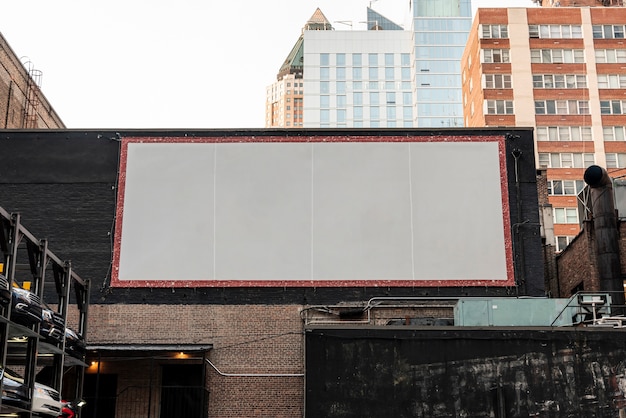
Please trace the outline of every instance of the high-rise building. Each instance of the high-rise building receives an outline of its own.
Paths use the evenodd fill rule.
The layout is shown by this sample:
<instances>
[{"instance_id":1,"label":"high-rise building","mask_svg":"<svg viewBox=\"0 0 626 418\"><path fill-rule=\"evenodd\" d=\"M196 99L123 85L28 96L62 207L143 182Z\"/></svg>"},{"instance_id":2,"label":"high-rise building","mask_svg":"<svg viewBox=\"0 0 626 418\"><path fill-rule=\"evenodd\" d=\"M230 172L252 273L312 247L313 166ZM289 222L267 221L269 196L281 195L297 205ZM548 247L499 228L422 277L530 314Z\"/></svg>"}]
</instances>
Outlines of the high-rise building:
<instances>
[{"instance_id":1,"label":"high-rise building","mask_svg":"<svg viewBox=\"0 0 626 418\"><path fill-rule=\"evenodd\" d=\"M463 110L461 96L461 68L459 63L462 56L472 22L470 0L425 0L427 1L412 1L412 27L415 80L414 91L416 106L415 127L463 127Z\"/></svg>"},{"instance_id":2,"label":"high-rise building","mask_svg":"<svg viewBox=\"0 0 626 418\"><path fill-rule=\"evenodd\" d=\"M369 7L366 20L358 23L365 24L367 30L354 30L355 22L348 22L353 30L335 31L318 8L309 21L278 74L277 82L267 88L266 113L266 127L461 127L463 122L461 92L460 60L471 24L471 9L469 0L425 1L420 2L413 0L407 10L411 12L411 29L407 30ZM286 65L297 69L291 73L285 70ZM293 74L295 81L287 78Z\"/></svg>"},{"instance_id":3,"label":"high-rise building","mask_svg":"<svg viewBox=\"0 0 626 418\"><path fill-rule=\"evenodd\" d=\"M303 28L300 36L280 68L276 82L266 88L266 100L265 127L303 128L303 90L304 40L304 31L332 31L333 27L318 7Z\"/></svg>"},{"instance_id":4,"label":"high-rise building","mask_svg":"<svg viewBox=\"0 0 626 418\"><path fill-rule=\"evenodd\" d=\"M577 194L582 190L584 169L593 164L606 167L612 178L626 173L626 95L626 9L602 7L562 7L557 14L549 7L536 8L510 8L478 9L462 60L463 95L465 127L496 126L535 127L537 166L547 168L549 201L552 206L557 250L562 250L579 231L579 214L577 208Z\"/></svg>"}]
</instances>

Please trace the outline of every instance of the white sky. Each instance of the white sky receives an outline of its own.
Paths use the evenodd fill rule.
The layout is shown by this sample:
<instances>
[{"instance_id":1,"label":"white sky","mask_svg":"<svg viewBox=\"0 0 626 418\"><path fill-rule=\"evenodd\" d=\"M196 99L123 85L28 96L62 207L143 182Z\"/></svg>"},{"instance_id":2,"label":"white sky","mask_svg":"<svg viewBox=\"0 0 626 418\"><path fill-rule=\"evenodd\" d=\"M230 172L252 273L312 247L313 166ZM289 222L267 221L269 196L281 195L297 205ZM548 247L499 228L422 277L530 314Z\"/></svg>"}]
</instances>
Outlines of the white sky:
<instances>
[{"instance_id":1,"label":"white sky","mask_svg":"<svg viewBox=\"0 0 626 418\"><path fill-rule=\"evenodd\" d=\"M0 12L0 31L18 57L31 62L34 68L42 72L42 90L68 128L141 128L150 129L173 128L263 128L264 122L265 88L273 82L278 70L300 34L301 28L318 6L337 30L350 30L350 26L335 22L352 21L354 30L365 30L366 8L371 2L373 9L397 23L404 24L408 15L409 0L133 0L90 1L86 0L17 0L3 2ZM477 7L536 7L532 0L473 0L474 12Z\"/></svg>"}]
</instances>

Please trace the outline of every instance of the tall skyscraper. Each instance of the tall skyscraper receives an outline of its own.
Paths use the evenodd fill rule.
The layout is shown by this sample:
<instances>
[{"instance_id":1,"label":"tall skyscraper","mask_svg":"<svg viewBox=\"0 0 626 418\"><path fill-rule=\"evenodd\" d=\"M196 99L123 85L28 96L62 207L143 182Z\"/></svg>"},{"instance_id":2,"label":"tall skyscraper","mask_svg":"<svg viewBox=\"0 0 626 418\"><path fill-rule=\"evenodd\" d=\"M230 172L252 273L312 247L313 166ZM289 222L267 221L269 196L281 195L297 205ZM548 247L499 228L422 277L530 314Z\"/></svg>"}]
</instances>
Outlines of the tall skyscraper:
<instances>
[{"instance_id":1,"label":"tall skyscraper","mask_svg":"<svg viewBox=\"0 0 626 418\"><path fill-rule=\"evenodd\" d=\"M416 127L428 127L443 128L463 126L463 109L461 95L461 75L460 60L463 53L472 21L470 0L413 0L412 7L413 45L415 78L414 91L416 106Z\"/></svg>"},{"instance_id":2,"label":"tall skyscraper","mask_svg":"<svg viewBox=\"0 0 626 418\"><path fill-rule=\"evenodd\" d=\"M294 72L295 81L288 79L283 66L277 77L278 81L268 88L266 104L266 127L461 127L463 122L461 92L460 60L471 24L470 0L422 1L412 0L407 6L407 12L411 12L412 29L408 30L370 8L367 9L366 22L351 22L352 30L335 31L319 9L307 24L286 62L296 62L300 69ZM364 24L367 30L354 30L357 23ZM303 96L294 96L293 82L298 86L297 92ZM296 112L303 108L302 119ZM311 27L309 22L317 22L317 26ZM298 100L298 106L294 108L294 100Z\"/></svg>"},{"instance_id":3,"label":"tall skyscraper","mask_svg":"<svg viewBox=\"0 0 626 418\"><path fill-rule=\"evenodd\" d=\"M538 166L547 168L549 201L552 206L557 249L562 250L579 231L579 218L576 196L583 186L583 174L586 167L595 164L606 167L612 178L626 174L626 57L625 35L626 9L602 7L561 7L557 13L549 7L536 8L479 9L470 34L462 61L463 96L465 125L470 127L501 126L535 127L536 159Z\"/></svg>"}]
</instances>

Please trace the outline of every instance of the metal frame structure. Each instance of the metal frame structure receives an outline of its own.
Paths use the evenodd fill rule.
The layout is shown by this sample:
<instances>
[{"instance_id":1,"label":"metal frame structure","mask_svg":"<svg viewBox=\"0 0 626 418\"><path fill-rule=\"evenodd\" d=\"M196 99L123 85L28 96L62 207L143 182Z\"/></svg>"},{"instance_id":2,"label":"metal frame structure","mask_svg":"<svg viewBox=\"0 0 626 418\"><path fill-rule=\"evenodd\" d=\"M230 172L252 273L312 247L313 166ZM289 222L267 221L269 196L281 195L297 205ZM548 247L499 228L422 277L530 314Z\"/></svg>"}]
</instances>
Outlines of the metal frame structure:
<instances>
[{"instance_id":1,"label":"metal frame structure","mask_svg":"<svg viewBox=\"0 0 626 418\"><path fill-rule=\"evenodd\" d=\"M3 257L3 273L11 287L17 284L16 277L18 273L23 277L26 271L30 273L30 291L34 293L43 301L51 302L66 324L71 299L75 303L78 310L78 331L81 335L86 336L89 299L89 281L81 278L74 272L70 261L63 261L48 249L48 242L44 239L38 239L22 225L20 213L9 213L0 206L0 251ZM37 367L44 364L52 367L52 386L61 393L65 368L74 366L78 367L74 394L76 399L82 398L82 389L86 363L65 355L65 337L57 346L40 340L38 323L29 327L11 322L11 302L5 307L0 307L0 365L5 367L8 360L13 361L19 359L23 361L25 385L29 388L31 401L33 397ZM31 411L18 411L19 417L32 417ZM12 345L14 337L20 335L23 341ZM74 298L70 297L73 288ZM0 379L0 390L3 383Z\"/></svg>"}]
</instances>

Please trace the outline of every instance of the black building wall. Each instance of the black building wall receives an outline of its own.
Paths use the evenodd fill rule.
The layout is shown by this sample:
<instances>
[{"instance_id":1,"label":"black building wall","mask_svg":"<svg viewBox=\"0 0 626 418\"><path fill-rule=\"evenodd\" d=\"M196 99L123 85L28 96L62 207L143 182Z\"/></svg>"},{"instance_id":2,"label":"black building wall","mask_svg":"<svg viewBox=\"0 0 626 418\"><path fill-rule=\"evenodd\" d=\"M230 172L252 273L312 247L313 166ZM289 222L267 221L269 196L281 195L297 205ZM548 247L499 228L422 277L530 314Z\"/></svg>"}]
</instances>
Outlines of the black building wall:
<instances>
[{"instance_id":1,"label":"black building wall","mask_svg":"<svg viewBox=\"0 0 626 418\"><path fill-rule=\"evenodd\" d=\"M335 418L404 417L434 418L441 417L476 417L517 418L537 416L544 417L622 417L626 403L622 390L625 380L626 333L620 330L591 328L555 328L531 329L513 328L465 329L461 328L431 329L377 327L363 328L310 328L306 333L306 416Z\"/></svg>"},{"instance_id":2,"label":"black building wall","mask_svg":"<svg viewBox=\"0 0 626 418\"><path fill-rule=\"evenodd\" d=\"M350 300L365 300L375 296L543 295L543 264L540 240L532 129L502 130L453 130L436 131L408 130L347 131L312 130L308 131L121 131L1 131L0 136L0 206L10 212L20 212L23 224L37 237L48 239L50 248L60 257L71 261L80 276L91 281L91 303L226 304L322 304ZM506 136L506 159L516 277L518 282L516 287L446 288L185 288L176 290L157 288L109 288L110 279L120 147L120 138L124 136L180 137L251 136L263 137L268 135L307 136L316 134L331 135L396 135L419 136L451 135L455 136L496 135ZM462 187L463 173L459 173L459 183Z\"/></svg>"}]
</instances>

